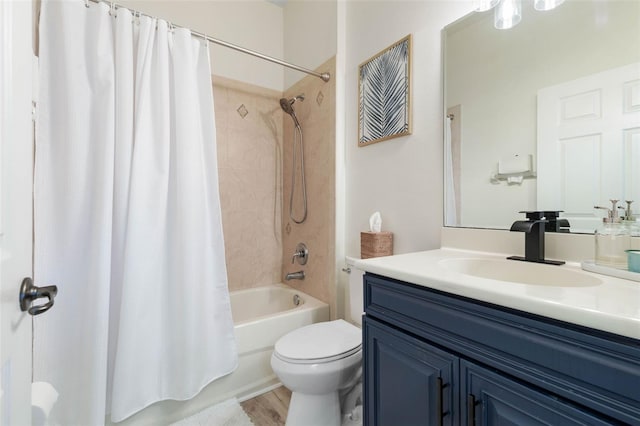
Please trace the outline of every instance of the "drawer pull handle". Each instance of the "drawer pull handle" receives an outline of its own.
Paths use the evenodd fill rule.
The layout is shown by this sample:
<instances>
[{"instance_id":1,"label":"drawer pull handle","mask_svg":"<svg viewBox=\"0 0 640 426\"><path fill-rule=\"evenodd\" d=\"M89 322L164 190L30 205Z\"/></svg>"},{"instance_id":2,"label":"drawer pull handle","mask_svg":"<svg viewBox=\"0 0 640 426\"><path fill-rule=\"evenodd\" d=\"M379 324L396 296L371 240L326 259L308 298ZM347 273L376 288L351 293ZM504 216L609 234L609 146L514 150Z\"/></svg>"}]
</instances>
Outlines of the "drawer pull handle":
<instances>
[{"instance_id":1,"label":"drawer pull handle","mask_svg":"<svg viewBox=\"0 0 640 426\"><path fill-rule=\"evenodd\" d=\"M443 426L444 421L444 417L450 413L447 410L445 413L444 409L443 390L449 385L443 383L443 379L440 377L436 377L437 385L436 403L437 409L437 426Z\"/></svg>"},{"instance_id":2,"label":"drawer pull handle","mask_svg":"<svg viewBox=\"0 0 640 426\"><path fill-rule=\"evenodd\" d=\"M476 403L475 398L473 394L469 394L467 398L467 426L475 426L475 409Z\"/></svg>"}]
</instances>

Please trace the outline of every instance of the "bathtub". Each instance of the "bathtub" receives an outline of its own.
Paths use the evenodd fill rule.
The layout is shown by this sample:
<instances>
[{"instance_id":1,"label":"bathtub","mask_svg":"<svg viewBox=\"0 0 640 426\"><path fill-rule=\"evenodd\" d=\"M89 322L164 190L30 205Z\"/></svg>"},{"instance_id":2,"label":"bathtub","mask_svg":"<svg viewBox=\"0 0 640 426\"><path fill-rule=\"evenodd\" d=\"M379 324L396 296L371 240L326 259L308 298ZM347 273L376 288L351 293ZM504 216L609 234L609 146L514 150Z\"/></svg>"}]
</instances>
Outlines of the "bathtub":
<instances>
[{"instance_id":1,"label":"bathtub","mask_svg":"<svg viewBox=\"0 0 640 426\"><path fill-rule=\"evenodd\" d=\"M283 335L297 328L317 322L329 321L329 308L328 304L283 284L275 284L230 293L235 332L239 358L238 368L232 373L209 384L195 397L186 401L163 401L152 405L122 422L113 423L107 418L106 424L114 425L151 425L168 424L190 416L212 405L233 397L241 401L248 399L277 387L280 383L270 367L270 358L276 341Z\"/></svg>"}]
</instances>

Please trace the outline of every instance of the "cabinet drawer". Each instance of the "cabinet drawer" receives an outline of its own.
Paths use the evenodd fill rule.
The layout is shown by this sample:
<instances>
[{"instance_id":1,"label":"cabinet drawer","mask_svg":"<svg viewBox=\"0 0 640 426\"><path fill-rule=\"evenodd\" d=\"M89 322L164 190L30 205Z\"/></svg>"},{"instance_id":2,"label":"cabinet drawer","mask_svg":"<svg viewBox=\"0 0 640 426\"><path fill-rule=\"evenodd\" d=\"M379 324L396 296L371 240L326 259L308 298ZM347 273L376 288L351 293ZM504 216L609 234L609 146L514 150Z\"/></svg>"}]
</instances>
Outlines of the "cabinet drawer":
<instances>
[{"instance_id":1,"label":"cabinet drawer","mask_svg":"<svg viewBox=\"0 0 640 426\"><path fill-rule=\"evenodd\" d=\"M365 315L379 319L471 359L494 368L553 393L611 417L630 424L640 424L640 347L638 341L582 328L532 315L487 304L367 273L365 279Z\"/></svg>"}]
</instances>

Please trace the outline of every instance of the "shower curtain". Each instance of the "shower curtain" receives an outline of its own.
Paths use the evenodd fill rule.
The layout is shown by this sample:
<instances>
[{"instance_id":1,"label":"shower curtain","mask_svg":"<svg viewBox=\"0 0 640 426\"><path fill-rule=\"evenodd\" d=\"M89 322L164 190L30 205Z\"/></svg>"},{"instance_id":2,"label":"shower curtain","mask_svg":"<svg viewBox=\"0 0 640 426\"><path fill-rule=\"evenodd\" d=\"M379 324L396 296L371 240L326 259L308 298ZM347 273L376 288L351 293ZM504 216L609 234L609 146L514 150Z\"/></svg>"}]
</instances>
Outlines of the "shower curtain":
<instances>
[{"instance_id":1,"label":"shower curtain","mask_svg":"<svg viewBox=\"0 0 640 426\"><path fill-rule=\"evenodd\" d=\"M444 182L445 191L444 196L445 222L445 226L457 226L457 209L456 205L454 173L452 147L452 133L451 128L453 119L451 117L447 116L445 120L445 135L444 158Z\"/></svg>"},{"instance_id":2,"label":"shower curtain","mask_svg":"<svg viewBox=\"0 0 640 426\"><path fill-rule=\"evenodd\" d=\"M128 10L79 1L43 1L40 22L40 85L36 129L35 222L34 273L38 283L56 283L60 289L53 309L34 321L34 381L49 381L61 395L51 414L51 424L76 425L102 425L108 412L112 421L120 421L152 403L165 399L186 400L196 395L207 383L236 369L237 359L226 274L218 185L213 103L208 47L184 29L174 29L162 20L132 15Z\"/></svg>"}]
</instances>

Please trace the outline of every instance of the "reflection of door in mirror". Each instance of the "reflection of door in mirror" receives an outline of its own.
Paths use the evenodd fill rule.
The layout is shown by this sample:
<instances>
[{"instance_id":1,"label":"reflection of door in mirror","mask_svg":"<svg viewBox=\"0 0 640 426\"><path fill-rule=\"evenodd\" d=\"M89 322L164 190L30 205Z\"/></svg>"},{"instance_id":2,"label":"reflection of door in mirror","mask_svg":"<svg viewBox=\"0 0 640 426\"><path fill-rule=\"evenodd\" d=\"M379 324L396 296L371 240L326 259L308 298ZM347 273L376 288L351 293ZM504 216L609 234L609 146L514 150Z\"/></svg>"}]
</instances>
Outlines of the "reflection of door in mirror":
<instances>
[{"instance_id":1,"label":"reflection of door in mirror","mask_svg":"<svg viewBox=\"0 0 640 426\"><path fill-rule=\"evenodd\" d=\"M568 0L552 11L538 12L531 1L522 1L523 19L513 30L496 30L493 25L493 13L473 13L447 26L443 36L444 110L456 105L463 105L464 113L461 130L460 186L455 189L460 196L457 226L508 229L513 222L522 218L519 210L538 210L538 183L536 178L523 179L522 184L494 183L490 178L496 170L496 163L505 158L532 154L533 172L545 178L540 168L546 161L536 154L538 137L537 95L540 90L627 65L640 62L640 1L572 1ZM604 192L594 196L584 187L564 191L574 200L560 204L539 203L550 210L575 209L576 203L581 206L580 214L587 214L594 222L593 205L603 203L614 196ZM585 145L579 145L579 157L574 149L563 165L572 182L580 182L594 175L583 168L572 171L572 162L587 161ZM623 154L619 151L617 170L630 172L633 158L638 158L638 152ZM640 79L640 74L626 80L629 102L636 105L640 95L630 82ZM593 231L593 225L580 223L581 215L575 215L571 232ZM630 147L637 143L638 133L632 129L640 126L634 125L624 134ZM615 197L628 197L629 186L640 180L637 173L634 177L624 177L625 192ZM635 195L634 211L640 214L640 195ZM552 178L554 192L560 191L558 178ZM561 158L553 148L549 155L553 158ZM585 200L578 199L582 191L588 196ZM615 176L607 171L602 176Z\"/></svg>"},{"instance_id":2,"label":"reflection of door in mirror","mask_svg":"<svg viewBox=\"0 0 640 426\"><path fill-rule=\"evenodd\" d=\"M460 223L460 213L461 209L460 202L461 187L460 176L461 127L462 117L462 109L460 104L447 109L445 120L444 173L445 189L444 199L445 207L444 226L458 226Z\"/></svg>"},{"instance_id":3,"label":"reflection of door in mirror","mask_svg":"<svg viewBox=\"0 0 640 426\"><path fill-rule=\"evenodd\" d=\"M541 210L561 209L571 224L571 232L593 232L601 223L600 215L594 211L594 205L608 206L608 199L635 200L640 204L640 62L626 66L612 69L542 89L538 93L538 165L537 208Z\"/></svg>"}]
</instances>

